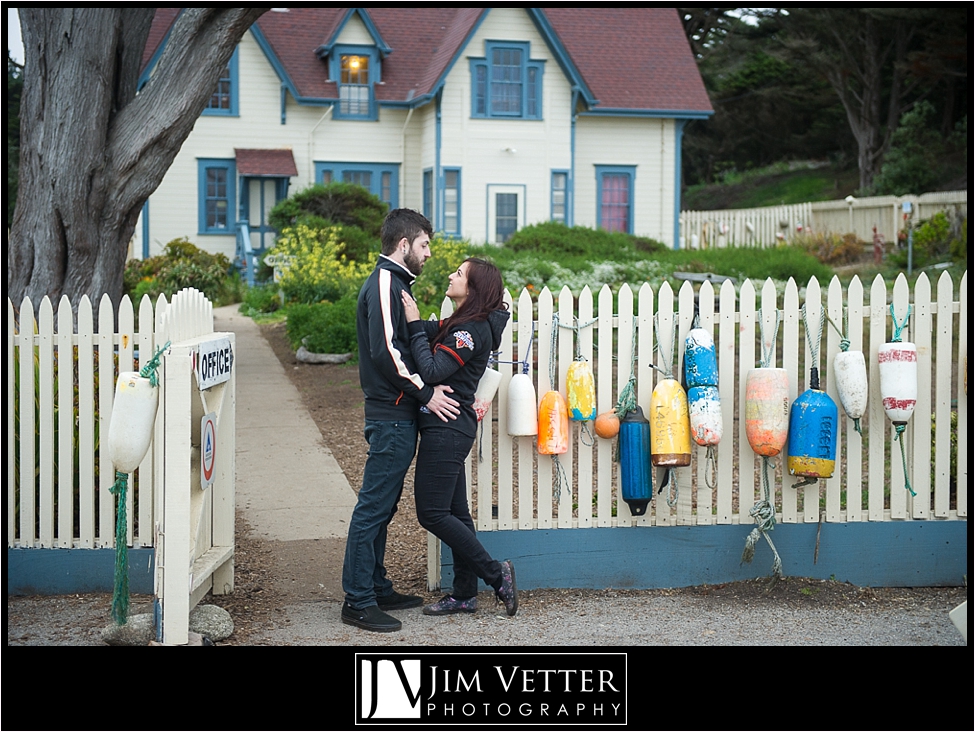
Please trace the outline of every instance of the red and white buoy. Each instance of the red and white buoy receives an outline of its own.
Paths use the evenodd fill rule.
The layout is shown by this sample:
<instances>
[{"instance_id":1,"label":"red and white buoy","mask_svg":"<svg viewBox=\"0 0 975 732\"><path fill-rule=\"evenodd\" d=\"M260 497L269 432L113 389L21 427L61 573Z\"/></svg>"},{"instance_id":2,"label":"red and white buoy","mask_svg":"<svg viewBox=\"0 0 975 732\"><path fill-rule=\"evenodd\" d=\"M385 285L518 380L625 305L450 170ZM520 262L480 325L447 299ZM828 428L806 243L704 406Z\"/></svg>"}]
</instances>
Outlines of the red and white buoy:
<instances>
[{"instance_id":1,"label":"red and white buoy","mask_svg":"<svg viewBox=\"0 0 975 732\"><path fill-rule=\"evenodd\" d=\"M917 398L917 352L915 344L907 342L887 342L879 347L877 356L880 375L880 386L882 402L887 416L894 425L906 425L913 413Z\"/></svg>"}]
</instances>

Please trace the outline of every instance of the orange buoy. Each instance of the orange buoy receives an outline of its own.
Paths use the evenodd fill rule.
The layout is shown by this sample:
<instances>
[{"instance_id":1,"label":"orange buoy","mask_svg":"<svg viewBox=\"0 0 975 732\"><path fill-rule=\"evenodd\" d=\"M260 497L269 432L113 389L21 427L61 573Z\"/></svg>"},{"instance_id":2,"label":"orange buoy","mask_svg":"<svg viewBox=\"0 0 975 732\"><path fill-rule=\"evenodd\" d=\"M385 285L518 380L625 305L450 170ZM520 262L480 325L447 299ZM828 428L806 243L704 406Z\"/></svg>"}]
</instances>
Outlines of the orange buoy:
<instances>
[{"instance_id":1,"label":"orange buoy","mask_svg":"<svg viewBox=\"0 0 975 732\"><path fill-rule=\"evenodd\" d=\"M689 414L686 392L676 379L669 378L659 381L651 395L650 409L651 441L651 463L658 467L682 467L690 465L691 456Z\"/></svg>"},{"instance_id":2,"label":"orange buoy","mask_svg":"<svg viewBox=\"0 0 975 732\"><path fill-rule=\"evenodd\" d=\"M547 392L542 396L538 409L538 428L537 449L539 454L550 455L562 454L567 453L569 428L568 421L568 411L566 403L560 392L553 390Z\"/></svg>"},{"instance_id":3,"label":"orange buoy","mask_svg":"<svg viewBox=\"0 0 975 732\"><path fill-rule=\"evenodd\" d=\"M774 457L780 453L787 441L789 421L789 388L787 371L782 368L757 368L749 371L746 378L745 409L745 423L747 440L755 453L765 457Z\"/></svg>"},{"instance_id":4,"label":"orange buoy","mask_svg":"<svg viewBox=\"0 0 975 732\"><path fill-rule=\"evenodd\" d=\"M572 361L567 370L566 377L566 389L569 418L574 421L589 421L596 418L596 398L593 373L589 362L584 360Z\"/></svg>"},{"instance_id":5,"label":"orange buoy","mask_svg":"<svg viewBox=\"0 0 975 732\"><path fill-rule=\"evenodd\" d=\"M594 431L596 435L605 439L611 439L616 437L620 429L620 420L614 408L610 410L602 413L597 416L594 422Z\"/></svg>"}]
</instances>

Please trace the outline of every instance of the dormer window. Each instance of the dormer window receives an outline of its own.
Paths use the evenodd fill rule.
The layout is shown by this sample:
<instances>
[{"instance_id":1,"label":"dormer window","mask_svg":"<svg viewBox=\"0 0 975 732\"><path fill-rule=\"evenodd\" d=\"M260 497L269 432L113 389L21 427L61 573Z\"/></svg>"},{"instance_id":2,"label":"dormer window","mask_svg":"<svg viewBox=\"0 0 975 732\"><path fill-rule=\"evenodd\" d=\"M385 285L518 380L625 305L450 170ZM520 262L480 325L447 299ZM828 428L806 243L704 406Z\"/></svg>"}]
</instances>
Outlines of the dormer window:
<instances>
[{"instance_id":1,"label":"dormer window","mask_svg":"<svg viewBox=\"0 0 975 732\"><path fill-rule=\"evenodd\" d=\"M203 111L204 115L238 116L238 60L239 52L236 48L227 65L221 74L207 107Z\"/></svg>"},{"instance_id":2,"label":"dormer window","mask_svg":"<svg viewBox=\"0 0 975 732\"><path fill-rule=\"evenodd\" d=\"M334 111L335 119L377 119L374 89L375 84L380 80L380 66L378 53L376 47L360 46L336 46L331 56L330 67L330 76L338 86L339 103Z\"/></svg>"},{"instance_id":3,"label":"dormer window","mask_svg":"<svg viewBox=\"0 0 975 732\"><path fill-rule=\"evenodd\" d=\"M542 119L542 83L543 61L529 59L529 43L501 42L488 41L486 45L486 57L471 59L470 63L472 82L472 116L476 118Z\"/></svg>"},{"instance_id":4,"label":"dormer window","mask_svg":"<svg viewBox=\"0 0 975 732\"><path fill-rule=\"evenodd\" d=\"M342 115L360 116L369 115L370 99L369 70L369 57L361 55L342 55L340 61L340 80L339 84L340 96L340 111Z\"/></svg>"}]
</instances>

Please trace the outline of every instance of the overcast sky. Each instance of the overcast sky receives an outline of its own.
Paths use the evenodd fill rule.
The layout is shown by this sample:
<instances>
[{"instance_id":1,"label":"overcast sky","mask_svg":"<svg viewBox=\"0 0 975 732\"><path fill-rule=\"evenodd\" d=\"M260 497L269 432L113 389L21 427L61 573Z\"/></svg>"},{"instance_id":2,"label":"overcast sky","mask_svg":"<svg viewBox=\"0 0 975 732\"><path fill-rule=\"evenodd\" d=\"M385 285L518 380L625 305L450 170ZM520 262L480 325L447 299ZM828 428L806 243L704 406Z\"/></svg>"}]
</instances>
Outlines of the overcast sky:
<instances>
[{"instance_id":1,"label":"overcast sky","mask_svg":"<svg viewBox=\"0 0 975 732\"><path fill-rule=\"evenodd\" d=\"M7 7L7 48L11 53L12 58L20 64L24 64L24 53L21 35L19 19L16 8Z\"/></svg>"}]
</instances>

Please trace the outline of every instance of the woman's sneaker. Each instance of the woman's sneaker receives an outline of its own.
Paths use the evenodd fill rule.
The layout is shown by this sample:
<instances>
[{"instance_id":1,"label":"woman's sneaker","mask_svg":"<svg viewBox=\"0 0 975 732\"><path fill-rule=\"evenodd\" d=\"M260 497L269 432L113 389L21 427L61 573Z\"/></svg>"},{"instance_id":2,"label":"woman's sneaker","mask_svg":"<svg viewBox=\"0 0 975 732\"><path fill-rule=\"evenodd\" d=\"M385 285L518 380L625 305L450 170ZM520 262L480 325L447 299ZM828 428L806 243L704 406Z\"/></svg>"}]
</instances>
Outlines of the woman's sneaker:
<instances>
[{"instance_id":1,"label":"woman's sneaker","mask_svg":"<svg viewBox=\"0 0 975 732\"><path fill-rule=\"evenodd\" d=\"M496 590L496 594L497 600L503 603L509 617L516 614L518 607L518 601L514 568L511 561L507 560L501 562L502 580L502 584L500 588Z\"/></svg>"},{"instance_id":2,"label":"woman's sneaker","mask_svg":"<svg viewBox=\"0 0 975 732\"><path fill-rule=\"evenodd\" d=\"M435 603L424 607L422 611L423 615L430 615L434 616L445 615L460 613L474 613L477 609L477 600L476 596L464 600L460 600L448 595Z\"/></svg>"}]
</instances>

